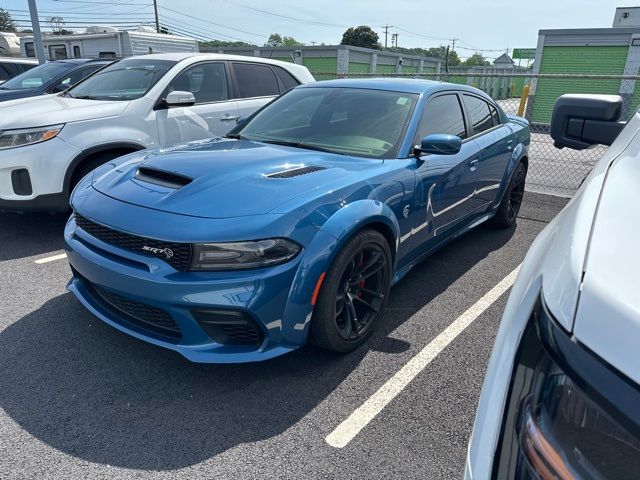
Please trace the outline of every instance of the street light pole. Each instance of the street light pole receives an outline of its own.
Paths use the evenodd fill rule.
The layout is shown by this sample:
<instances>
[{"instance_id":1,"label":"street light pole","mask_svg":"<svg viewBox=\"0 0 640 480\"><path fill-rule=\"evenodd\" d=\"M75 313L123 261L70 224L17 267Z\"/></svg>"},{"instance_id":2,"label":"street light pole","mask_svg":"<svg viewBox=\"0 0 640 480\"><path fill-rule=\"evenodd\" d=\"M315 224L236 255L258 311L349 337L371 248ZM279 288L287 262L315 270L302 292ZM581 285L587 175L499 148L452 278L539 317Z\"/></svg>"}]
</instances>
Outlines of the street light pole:
<instances>
[{"instance_id":1,"label":"street light pole","mask_svg":"<svg viewBox=\"0 0 640 480\"><path fill-rule=\"evenodd\" d=\"M38 61L41 65L46 62L43 44L42 41L42 36L39 23L39 20L36 3L36 0L28 0L30 14L34 39L34 45Z\"/></svg>"}]
</instances>

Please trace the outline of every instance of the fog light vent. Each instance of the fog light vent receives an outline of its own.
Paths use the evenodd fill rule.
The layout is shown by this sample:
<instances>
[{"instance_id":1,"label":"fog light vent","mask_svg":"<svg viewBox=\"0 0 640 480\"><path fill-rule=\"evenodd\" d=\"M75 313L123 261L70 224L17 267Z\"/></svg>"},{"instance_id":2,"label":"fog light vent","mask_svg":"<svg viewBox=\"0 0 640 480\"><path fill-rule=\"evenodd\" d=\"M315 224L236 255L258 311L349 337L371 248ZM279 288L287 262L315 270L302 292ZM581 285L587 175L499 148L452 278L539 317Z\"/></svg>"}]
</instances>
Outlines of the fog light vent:
<instances>
[{"instance_id":1,"label":"fog light vent","mask_svg":"<svg viewBox=\"0 0 640 480\"><path fill-rule=\"evenodd\" d=\"M33 191L29 173L27 169L16 169L11 172L11 176L12 186L15 194L18 195L27 196L32 195Z\"/></svg>"},{"instance_id":2,"label":"fog light vent","mask_svg":"<svg viewBox=\"0 0 640 480\"><path fill-rule=\"evenodd\" d=\"M259 346L264 341L264 334L253 318L248 314L242 311L226 310L198 309L192 311L193 316L199 324L212 339L218 343L228 345L250 345Z\"/></svg>"}]
</instances>

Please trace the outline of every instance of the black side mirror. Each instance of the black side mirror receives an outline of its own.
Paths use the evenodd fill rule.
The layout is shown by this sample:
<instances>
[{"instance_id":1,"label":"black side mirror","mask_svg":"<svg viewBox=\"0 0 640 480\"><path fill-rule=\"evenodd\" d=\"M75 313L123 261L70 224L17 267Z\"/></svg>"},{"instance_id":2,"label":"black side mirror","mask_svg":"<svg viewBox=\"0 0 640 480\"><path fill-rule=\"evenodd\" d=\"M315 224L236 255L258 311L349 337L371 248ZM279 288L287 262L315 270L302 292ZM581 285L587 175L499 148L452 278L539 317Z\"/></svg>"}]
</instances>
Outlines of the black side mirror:
<instances>
[{"instance_id":1,"label":"black side mirror","mask_svg":"<svg viewBox=\"0 0 640 480\"><path fill-rule=\"evenodd\" d=\"M578 150L585 149L592 145L599 144L610 146L627 123L621 121L623 100L619 95L597 95L567 94L559 97L554 106L551 122L550 134L554 141L554 145L558 148L567 147Z\"/></svg>"}]
</instances>

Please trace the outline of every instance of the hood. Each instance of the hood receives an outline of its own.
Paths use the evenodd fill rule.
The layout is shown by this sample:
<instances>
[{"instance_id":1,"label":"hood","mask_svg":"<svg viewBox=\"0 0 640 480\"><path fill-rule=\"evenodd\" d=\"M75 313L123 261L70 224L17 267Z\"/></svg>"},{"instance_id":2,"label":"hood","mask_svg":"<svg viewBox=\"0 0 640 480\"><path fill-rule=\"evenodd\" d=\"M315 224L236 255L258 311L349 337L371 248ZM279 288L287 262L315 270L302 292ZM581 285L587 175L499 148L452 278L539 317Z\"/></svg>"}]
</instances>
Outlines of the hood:
<instances>
[{"instance_id":1,"label":"hood","mask_svg":"<svg viewBox=\"0 0 640 480\"><path fill-rule=\"evenodd\" d=\"M93 178L93 187L101 193L125 202L177 214L209 218L224 218L265 214L293 198L303 195L314 196L332 189L339 183L356 181L354 176L367 167L371 169L372 161L327 153L241 140L213 139L186 144L170 148L147 151L104 166L96 171Z\"/></svg>"},{"instance_id":2,"label":"hood","mask_svg":"<svg viewBox=\"0 0 640 480\"><path fill-rule=\"evenodd\" d=\"M60 96L59 94L30 97L25 99L8 101L0 103L0 130L8 129L25 128L59 124L120 115L131 102L125 101L106 101L86 100Z\"/></svg>"},{"instance_id":3,"label":"hood","mask_svg":"<svg viewBox=\"0 0 640 480\"><path fill-rule=\"evenodd\" d=\"M21 99L35 96L43 94L39 91L34 89L10 90L4 90L0 89L0 102L4 102L10 100Z\"/></svg>"},{"instance_id":4,"label":"hood","mask_svg":"<svg viewBox=\"0 0 640 480\"><path fill-rule=\"evenodd\" d=\"M640 349L640 283L638 279L640 268L640 216L637 211L640 200L640 141L637 137L610 167L600 200L592 231L580 297L574 325L574 335L584 344L607 362L636 382L640 384Z\"/></svg>"}]
</instances>

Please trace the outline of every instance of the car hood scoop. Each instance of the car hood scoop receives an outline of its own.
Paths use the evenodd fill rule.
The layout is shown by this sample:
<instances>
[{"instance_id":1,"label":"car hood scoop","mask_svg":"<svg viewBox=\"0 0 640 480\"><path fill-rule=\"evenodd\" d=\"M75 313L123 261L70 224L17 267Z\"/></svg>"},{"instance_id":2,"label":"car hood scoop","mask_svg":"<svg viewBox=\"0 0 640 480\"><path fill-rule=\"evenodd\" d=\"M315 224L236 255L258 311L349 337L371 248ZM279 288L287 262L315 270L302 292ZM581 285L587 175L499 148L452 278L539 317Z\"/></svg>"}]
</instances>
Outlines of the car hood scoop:
<instances>
[{"instance_id":1,"label":"car hood scoop","mask_svg":"<svg viewBox=\"0 0 640 480\"><path fill-rule=\"evenodd\" d=\"M305 150L286 146L270 145L242 140L215 139L205 141L193 142L179 146L142 152L137 156L129 156L97 170L93 179L93 188L113 198L133 204L179 214L210 218L223 218L263 214L268 213L280 205L300 195L309 194L314 190L343 177L351 169L359 169L349 165L357 162L336 154Z\"/></svg>"}]
</instances>

